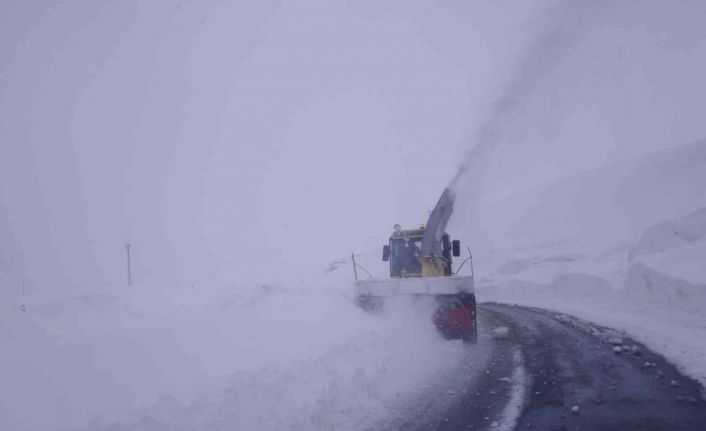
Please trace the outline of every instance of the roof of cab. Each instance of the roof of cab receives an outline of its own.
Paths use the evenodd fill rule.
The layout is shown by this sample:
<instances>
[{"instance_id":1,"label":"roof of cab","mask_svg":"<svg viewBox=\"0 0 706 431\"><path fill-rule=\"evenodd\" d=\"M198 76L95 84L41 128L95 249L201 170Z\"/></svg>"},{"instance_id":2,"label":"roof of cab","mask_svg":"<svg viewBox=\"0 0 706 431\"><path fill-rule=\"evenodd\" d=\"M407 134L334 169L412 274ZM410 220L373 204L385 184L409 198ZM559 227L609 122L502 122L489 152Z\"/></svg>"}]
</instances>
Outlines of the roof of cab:
<instances>
[{"instance_id":1,"label":"roof of cab","mask_svg":"<svg viewBox=\"0 0 706 431\"><path fill-rule=\"evenodd\" d=\"M409 230L398 230L394 231L390 237L390 239L409 238L421 238L424 233L424 229L411 229Z\"/></svg>"}]
</instances>

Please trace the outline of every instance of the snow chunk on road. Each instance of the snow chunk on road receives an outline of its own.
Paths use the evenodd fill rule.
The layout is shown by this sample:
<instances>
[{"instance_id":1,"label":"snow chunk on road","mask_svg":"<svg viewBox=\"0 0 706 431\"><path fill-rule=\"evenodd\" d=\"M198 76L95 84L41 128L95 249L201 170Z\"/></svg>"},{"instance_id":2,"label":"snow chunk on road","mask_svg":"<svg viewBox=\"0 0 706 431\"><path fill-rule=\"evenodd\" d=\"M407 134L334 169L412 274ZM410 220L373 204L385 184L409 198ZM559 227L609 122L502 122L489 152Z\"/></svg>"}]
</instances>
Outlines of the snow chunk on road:
<instances>
[{"instance_id":1,"label":"snow chunk on road","mask_svg":"<svg viewBox=\"0 0 706 431\"><path fill-rule=\"evenodd\" d=\"M508 337L509 332L509 328L507 327L498 327L492 330L492 338L497 339L504 339Z\"/></svg>"}]
</instances>

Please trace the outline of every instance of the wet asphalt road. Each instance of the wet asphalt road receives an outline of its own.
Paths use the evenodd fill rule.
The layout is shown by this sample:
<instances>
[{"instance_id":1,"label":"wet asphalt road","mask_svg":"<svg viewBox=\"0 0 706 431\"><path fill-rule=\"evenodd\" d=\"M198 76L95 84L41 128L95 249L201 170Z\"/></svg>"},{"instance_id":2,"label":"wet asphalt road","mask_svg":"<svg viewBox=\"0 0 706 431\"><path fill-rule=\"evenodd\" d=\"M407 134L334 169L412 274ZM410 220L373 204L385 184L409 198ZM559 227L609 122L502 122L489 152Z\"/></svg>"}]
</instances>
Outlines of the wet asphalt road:
<instances>
[{"instance_id":1,"label":"wet asphalt road","mask_svg":"<svg viewBox=\"0 0 706 431\"><path fill-rule=\"evenodd\" d=\"M661 357L617 332L566 316L539 310L492 304L479 305L480 337L477 345L469 347L469 359L477 366L460 369L456 379L440 383L438 389L417 402L407 417L389 428L424 430L483 430L487 429L550 430L706 430L706 403L702 397L702 388L697 382L682 375Z\"/></svg>"}]
</instances>

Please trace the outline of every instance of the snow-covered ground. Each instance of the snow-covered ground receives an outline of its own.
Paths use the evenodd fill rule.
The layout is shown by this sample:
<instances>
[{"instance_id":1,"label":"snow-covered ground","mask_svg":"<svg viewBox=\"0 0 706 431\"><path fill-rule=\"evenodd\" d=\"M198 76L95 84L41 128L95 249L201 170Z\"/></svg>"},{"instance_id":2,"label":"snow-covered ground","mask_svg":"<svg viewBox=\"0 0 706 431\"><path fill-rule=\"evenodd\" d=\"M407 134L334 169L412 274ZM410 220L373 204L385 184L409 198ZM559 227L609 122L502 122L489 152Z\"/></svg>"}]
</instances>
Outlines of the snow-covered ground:
<instances>
[{"instance_id":1,"label":"snow-covered ground","mask_svg":"<svg viewBox=\"0 0 706 431\"><path fill-rule=\"evenodd\" d=\"M563 179L488 205L496 219L484 222L485 232L478 237L492 238L496 246L481 240L476 247L476 272L480 277L479 296L481 300L531 305L569 313L605 325L621 329L677 364L682 370L706 385L706 317L703 312L706 307L706 188L706 142L698 142L646 157Z\"/></svg>"},{"instance_id":2,"label":"snow-covered ground","mask_svg":"<svg viewBox=\"0 0 706 431\"><path fill-rule=\"evenodd\" d=\"M420 388L448 372L454 372L468 351L461 342L444 342L429 323L432 303L402 301L390 304L386 313L370 315L354 305L348 290L329 286L293 289L268 286L158 290L150 286L135 286L123 292L75 292L67 294L21 296L18 289L12 301L3 301L0 323L0 375L4 390L0 391L0 430L78 429L143 430L248 429L271 430L345 429L354 430L375 428L375 423L420 392Z\"/></svg>"},{"instance_id":3,"label":"snow-covered ground","mask_svg":"<svg viewBox=\"0 0 706 431\"><path fill-rule=\"evenodd\" d=\"M384 275L379 249L393 224L413 225L423 221L465 151L489 139L499 146L485 159L460 182L458 205L449 232L473 247L480 298L553 308L624 329L706 383L705 300L703 209L706 205L706 144L675 145L706 136L703 119L706 8L696 2L523 2L494 0L424 4L332 1L294 2L105 2L2 2L0 16L0 430L327 429L368 429L431 380L454 370L467 353L459 343L441 341L429 325L430 304L395 302L387 314L367 315L352 304L349 268L330 271L322 283L311 279L329 260L355 249L366 269ZM123 245L132 242L134 287L125 287ZM588 172L576 173L661 148L670 150Z\"/></svg>"}]
</instances>

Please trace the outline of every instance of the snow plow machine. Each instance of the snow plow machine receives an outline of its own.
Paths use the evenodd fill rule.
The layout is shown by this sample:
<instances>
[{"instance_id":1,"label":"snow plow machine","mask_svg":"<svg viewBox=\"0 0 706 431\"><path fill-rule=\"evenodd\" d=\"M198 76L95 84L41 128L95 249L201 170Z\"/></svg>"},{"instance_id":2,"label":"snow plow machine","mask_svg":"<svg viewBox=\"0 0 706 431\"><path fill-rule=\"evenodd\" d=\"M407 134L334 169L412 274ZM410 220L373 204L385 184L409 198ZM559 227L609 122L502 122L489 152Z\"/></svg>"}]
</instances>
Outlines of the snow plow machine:
<instances>
[{"instance_id":1,"label":"snow plow machine","mask_svg":"<svg viewBox=\"0 0 706 431\"><path fill-rule=\"evenodd\" d=\"M460 240L451 241L449 235L443 230L452 210L453 200L451 193L446 190L432 212L426 226L422 225L417 229L403 230L400 225L395 225L387 245L383 246L382 260L389 262L390 279L358 280L357 273L355 286L358 304L363 308L369 310L379 308L387 297L403 295L430 296L435 299L437 306L432 318L433 323L441 335L447 339L461 339L466 342L475 343L477 336L476 302L473 275L461 276L452 272L452 258L460 256ZM471 258L469 249L469 256L457 270Z\"/></svg>"}]
</instances>

